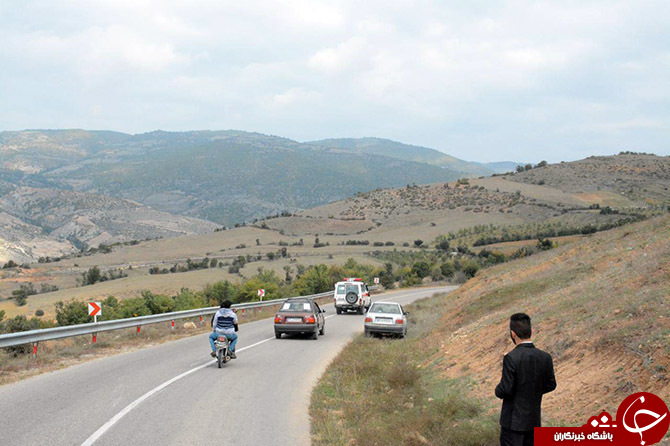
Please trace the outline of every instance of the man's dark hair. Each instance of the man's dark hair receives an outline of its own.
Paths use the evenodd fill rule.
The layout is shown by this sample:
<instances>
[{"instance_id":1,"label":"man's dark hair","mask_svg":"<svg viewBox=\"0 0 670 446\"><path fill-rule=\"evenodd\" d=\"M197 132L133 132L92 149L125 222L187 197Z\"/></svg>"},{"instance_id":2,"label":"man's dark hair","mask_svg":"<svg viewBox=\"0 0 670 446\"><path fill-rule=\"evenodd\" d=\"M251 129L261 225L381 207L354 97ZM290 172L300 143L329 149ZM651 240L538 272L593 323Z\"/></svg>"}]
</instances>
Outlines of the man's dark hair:
<instances>
[{"instance_id":1,"label":"man's dark hair","mask_svg":"<svg viewBox=\"0 0 670 446\"><path fill-rule=\"evenodd\" d=\"M221 305L221 308L231 308L232 304L233 303L229 300L225 300Z\"/></svg>"},{"instance_id":2,"label":"man's dark hair","mask_svg":"<svg viewBox=\"0 0 670 446\"><path fill-rule=\"evenodd\" d=\"M531 319L527 314L523 313L516 313L511 316L510 321L510 330L514 332L520 339L529 339L532 333L531 324Z\"/></svg>"}]
</instances>

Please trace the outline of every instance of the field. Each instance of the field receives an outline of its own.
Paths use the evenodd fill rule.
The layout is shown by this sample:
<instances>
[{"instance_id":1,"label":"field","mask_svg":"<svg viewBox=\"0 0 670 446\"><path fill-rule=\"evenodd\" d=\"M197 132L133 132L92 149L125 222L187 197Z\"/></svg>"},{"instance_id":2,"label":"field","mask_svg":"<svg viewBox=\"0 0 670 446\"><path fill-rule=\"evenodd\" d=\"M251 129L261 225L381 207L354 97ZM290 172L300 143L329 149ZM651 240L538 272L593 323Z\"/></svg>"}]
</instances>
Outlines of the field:
<instances>
[{"instance_id":1,"label":"field","mask_svg":"<svg viewBox=\"0 0 670 446\"><path fill-rule=\"evenodd\" d=\"M493 390L500 378L502 356L512 348L509 338L508 323L510 314L521 311L528 313L533 320L535 344L553 355L558 388L543 399L544 424L581 425L590 417L604 411L614 412L626 396L639 391L654 392L667 402L670 398L670 281L670 217L666 216L589 236L564 244L557 249L483 270L454 293L414 303L409 309L415 325L409 327L419 335L404 341L370 340L360 337L335 360L318 385L312 403L313 440L317 444L444 444L445 439L434 428L434 420L444 420L440 413L453 414L445 422L454 427L466 423L472 425L472 437L456 444L495 444L497 428L491 421L499 413L500 401L493 396ZM395 358L406 350L404 369L395 371L380 364L373 367L368 358ZM353 407L370 407L371 427L359 425L349 414ZM362 383L376 375L379 386L360 387L349 382L354 372ZM421 390L413 402L403 387L393 390L393 381ZM390 438L385 432L397 425L406 427ZM328 408L319 403L318 398L327 398ZM463 407L463 401L471 401L474 407ZM415 425L406 425L405 420L416 420ZM401 360L390 361L400 369Z\"/></svg>"},{"instance_id":2,"label":"field","mask_svg":"<svg viewBox=\"0 0 670 446\"><path fill-rule=\"evenodd\" d=\"M199 289L216 280L243 280L257 273L259 268L276 271L282 277L286 266L295 271L299 265L343 263L350 256L360 262L379 265L369 254L373 251L395 250L415 250L415 241L428 248L434 247L437 236L449 236L451 247L481 245L507 253L533 243L539 234L550 233L559 244L577 239L579 234L617 225L621 222L666 213L667 209L649 203L645 197L619 190L637 185L647 190L655 203L662 203L670 194L664 188L668 157L660 157L620 155L616 157L589 159L588 163L564 163L517 174L426 185L416 185L359 193L348 199L293 214L287 213L231 229L205 234L152 240L113 246L110 252L81 253L55 262L30 264L28 268L0 269L0 308L10 316L23 314L29 316L39 309L51 316L53 303L59 300L100 298L113 295L119 298L134 296L143 290L174 295L183 287ZM15 289L30 282L38 289L43 284L60 288L58 292L29 296L27 306L18 307L8 298ZM218 268L172 274L149 275L150 268L166 269L204 258L217 259ZM77 287L77 280L95 265L103 271L122 271L127 277L85 287ZM239 272L228 272L228 265L242 255L248 262ZM621 174L620 181L594 173L601 167L611 175ZM566 172L574 176L568 186L564 180ZM602 181L602 188L593 181L593 174ZM651 185L657 179L660 185Z\"/></svg>"}]
</instances>

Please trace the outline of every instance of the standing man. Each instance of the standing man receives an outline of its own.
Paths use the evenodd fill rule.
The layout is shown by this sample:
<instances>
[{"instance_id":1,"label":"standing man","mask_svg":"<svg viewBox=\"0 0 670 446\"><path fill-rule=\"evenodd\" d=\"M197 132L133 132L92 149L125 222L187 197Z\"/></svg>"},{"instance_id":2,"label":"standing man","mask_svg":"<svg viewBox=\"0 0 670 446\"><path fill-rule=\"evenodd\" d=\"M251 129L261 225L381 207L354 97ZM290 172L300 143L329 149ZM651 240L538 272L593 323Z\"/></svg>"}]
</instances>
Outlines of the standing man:
<instances>
[{"instance_id":1,"label":"standing man","mask_svg":"<svg viewBox=\"0 0 670 446\"><path fill-rule=\"evenodd\" d=\"M501 380L495 390L496 396L503 400L500 420L501 430L500 440L501 446L534 446L534 427L541 427L541 403L543 394L553 391L556 387L556 383L551 355L535 347L530 339L532 334L531 321L529 316L524 313L518 313L511 316L510 321L510 335L516 347L504 357Z\"/></svg>"}]
</instances>

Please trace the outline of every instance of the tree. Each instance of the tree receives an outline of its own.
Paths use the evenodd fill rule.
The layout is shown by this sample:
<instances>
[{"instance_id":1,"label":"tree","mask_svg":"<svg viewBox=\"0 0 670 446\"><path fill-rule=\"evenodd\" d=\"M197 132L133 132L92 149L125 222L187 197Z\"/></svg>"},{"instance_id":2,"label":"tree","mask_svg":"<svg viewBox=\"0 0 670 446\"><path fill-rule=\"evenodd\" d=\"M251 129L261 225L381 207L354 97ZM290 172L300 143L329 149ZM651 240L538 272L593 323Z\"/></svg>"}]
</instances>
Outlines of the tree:
<instances>
[{"instance_id":1,"label":"tree","mask_svg":"<svg viewBox=\"0 0 670 446\"><path fill-rule=\"evenodd\" d=\"M437 237L435 241L436 245L436 249L443 251L449 251L450 247L449 241L448 240L446 236L442 235Z\"/></svg>"},{"instance_id":2,"label":"tree","mask_svg":"<svg viewBox=\"0 0 670 446\"><path fill-rule=\"evenodd\" d=\"M419 247L423 244L423 240L418 239L414 241L414 246L418 248Z\"/></svg>"},{"instance_id":3,"label":"tree","mask_svg":"<svg viewBox=\"0 0 670 446\"><path fill-rule=\"evenodd\" d=\"M18 266L18 264L12 260L10 260L4 264L3 269L13 268Z\"/></svg>"},{"instance_id":4,"label":"tree","mask_svg":"<svg viewBox=\"0 0 670 446\"><path fill-rule=\"evenodd\" d=\"M285 272L285 282L287 283L291 283L293 279L292 280L291 272L292 274L292 269L290 265L286 265L282 268Z\"/></svg>"},{"instance_id":5,"label":"tree","mask_svg":"<svg viewBox=\"0 0 670 446\"><path fill-rule=\"evenodd\" d=\"M235 285L227 280L223 281L219 281L212 284L208 284L202 292L210 305L221 305L226 300L233 302L237 301L239 292Z\"/></svg>"},{"instance_id":6,"label":"tree","mask_svg":"<svg viewBox=\"0 0 670 446\"><path fill-rule=\"evenodd\" d=\"M142 297L147 307L152 314L161 314L169 312L175 311L175 303L173 299L167 296L154 294L149 291L142 291Z\"/></svg>"},{"instance_id":7,"label":"tree","mask_svg":"<svg viewBox=\"0 0 670 446\"><path fill-rule=\"evenodd\" d=\"M320 264L321 265L310 266L294 283L295 291L300 295L306 295L315 294L331 290L333 284L331 282L326 265Z\"/></svg>"},{"instance_id":8,"label":"tree","mask_svg":"<svg viewBox=\"0 0 670 446\"><path fill-rule=\"evenodd\" d=\"M422 279L426 277L430 274L430 264L429 264L425 261L419 261L415 263L414 263L412 267L412 271L418 278Z\"/></svg>"},{"instance_id":9,"label":"tree","mask_svg":"<svg viewBox=\"0 0 670 446\"><path fill-rule=\"evenodd\" d=\"M546 167L548 163L546 162L548 161L543 160L539 162L536 166L538 168Z\"/></svg>"},{"instance_id":10,"label":"tree","mask_svg":"<svg viewBox=\"0 0 670 446\"><path fill-rule=\"evenodd\" d=\"M42 327L41 321L35 317L28 319L24 316L16 316L16 317L9 319L2 324L4 333L13 333L38 329ZM17 356L20 354L25 354L31 352L31 344L23 344L18 346L8 347L5 349Z\"/></svg>"},{"instance_id":11,"label":"tree","mask_svg":"<svg viewBox=\"0 0 670 446\"><path fill-rule=\"evenodd\" d=\"M466 277L470 278L474 277L480 268L479 264L473 260L468 260L463 263L462 270Z\"/></svg>"},{"instance_id":12,"label":"tree","mask_svg":"<svg viewBox=\"0 0 670 446\"><path fill-rule=\"evenodd\" d=\"M543 239L538 237L538 241L536 245L538 249L545 250L549 250L553 249L554 246L552 241L551 240L547 238Z\"/></svg>"},{"instance_id":13,"label":"tree","mask_svg":"<svg viewBox=\"0 0 670 446\"><path fill-rule=\"evenodd\" d=\"M17 306L22 306L26 304L26 301L29 296L37 294L37 292L34 287L32 283L22 284L19 289L12 291L12 296Z\"/></svg>"},{"instance_id":14,"label":"tree","mask_svg":"<svg viewBox=\"0 0 670 446\"><path fill-rule=\"evenodd\" d=\"M102 280L102 275L100 270L97 266L92 267L86 272L82 274L83 285L92 285Z\"/></svg>"},{"instance_id":15,"label":"tree","mask_svg":"<svg viewBox=\"0 0 670 446\"><path fill-rule=\"evenodd\" d=\"M533 168L532 164L529 163L524 166L524 170L527 171L531 170Z\"/></svg>"},{"instance_id":16,"label":"tree","mask_svg":"<svg viewBox=\"0 0 670 446\"><path fill-rule=\"evenodd\" d=\"M59 301L55 303L56 319L59 326L64 326L87 323L91 321L91 318L88 314L88 308L86 302L72 300L68 302Z\"/></svg>"},{"instance_id":17,"label":"tree","mask_svg":"<svg viewBox=\"0 0 670 446\"><path fill-rule=\"evenodd\" d=\"M449 279L450 278L454 276L455 270L454 264L451 262L445 262L440 266L440 270L443 276L444 276Z\"/></svg>"}]
</instances>

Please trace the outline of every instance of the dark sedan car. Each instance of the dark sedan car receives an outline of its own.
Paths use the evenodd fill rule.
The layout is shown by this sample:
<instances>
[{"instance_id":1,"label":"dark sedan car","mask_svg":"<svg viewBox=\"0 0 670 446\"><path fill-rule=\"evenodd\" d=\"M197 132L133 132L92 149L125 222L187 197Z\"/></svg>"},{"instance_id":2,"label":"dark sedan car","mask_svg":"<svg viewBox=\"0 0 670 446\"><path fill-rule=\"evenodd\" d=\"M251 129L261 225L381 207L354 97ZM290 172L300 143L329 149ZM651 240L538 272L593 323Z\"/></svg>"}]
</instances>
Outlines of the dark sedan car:
<instances>
[{"instance_id":1,"label":"dark sedan car","mask_svg":"<svg viewBox=\"0 0 670 446\"><path fill-rule=\"evenodd\" d=\"M274 329L276 338L280 339L282 334L287 333L294 333L309 334L312 339L317 339L319 335L325 334L325 319L323 315L324 312L314 300L302 298L296 298L294 299L289 299L283 303L281 308L274 318Z\"/></svg>"}]
</instances>

